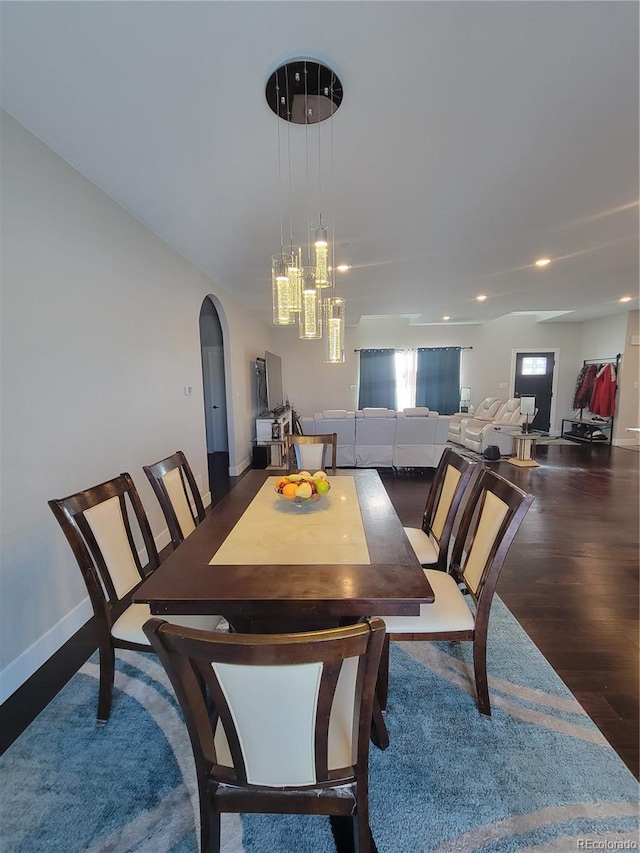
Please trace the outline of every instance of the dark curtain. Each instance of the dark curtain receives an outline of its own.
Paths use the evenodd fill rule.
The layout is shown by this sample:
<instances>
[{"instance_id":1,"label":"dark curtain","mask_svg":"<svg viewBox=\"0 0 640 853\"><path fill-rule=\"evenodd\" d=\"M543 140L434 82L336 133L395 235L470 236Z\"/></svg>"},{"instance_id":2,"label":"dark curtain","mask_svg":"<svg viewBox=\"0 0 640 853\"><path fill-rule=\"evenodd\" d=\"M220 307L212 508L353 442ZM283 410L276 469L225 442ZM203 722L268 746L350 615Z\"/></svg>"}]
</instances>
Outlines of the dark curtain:
<instances>
[{"instance_id":1,"label":"dark curtain","mask_svg":"<svg viewBox=\"0 0 640 853\"><path fill-rule=\"evenodd\" d=\"M395 350L391 349L360 350L360 371L358 408L362 409L366 407L385 407L391 409L396 408Z\"/></svg>"},{"instance_id":2,"label":"dark curtain","mask_svg":"<svg viewBox=\"0 0 640 853\"><path fill-rule=\"evenodd\" d=\"M458 411L460 396L460 347L450 347L446 348L418 348L416 384L416 406L425 406L444 415L448 415Z\"/></svg>"}]
</instances>

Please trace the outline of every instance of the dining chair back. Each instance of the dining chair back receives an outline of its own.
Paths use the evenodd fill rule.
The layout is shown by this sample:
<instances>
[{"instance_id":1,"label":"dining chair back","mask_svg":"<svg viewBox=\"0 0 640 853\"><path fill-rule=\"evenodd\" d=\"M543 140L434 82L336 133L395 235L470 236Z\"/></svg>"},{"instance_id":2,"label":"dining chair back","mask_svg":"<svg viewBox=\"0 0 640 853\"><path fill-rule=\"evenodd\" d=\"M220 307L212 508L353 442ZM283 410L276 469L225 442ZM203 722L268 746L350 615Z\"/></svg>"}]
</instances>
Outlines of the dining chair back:
<instances>
[{"instance_id":1,"label":"dining chair back","mask_svg":"<svg viewBox=\"0 0 640 853\"><path fill-rule=\"evenodd\" d=\"M182 629L156 618L143 626L173 685L189 731L195 762L200 805L201 851L220 851L220 812L329 814L351 820L356 851L371 851L368 796L368 753L376 678L384 637L384 623L378 618L352 626L297 634L220 634Z\"/></svg>"},{"instance_id":2,"label":"dining chair back","mask_svg":"<svg viewBox=\"0 0 640 853\"><path fill-rule=\"evenodd\" d=\"M498 580L511 544L534 498L493 471L484 468L473 485L459 524L447 574L426 568L425 573L436 597L432 604L421 605L420 616L386 617L387 641L383 653L379 700L382 707L386 705L386 688L388 669L388 640L472 641L476 690L480 714L487 716L491 715L487 676L486 651L490 611ZM467 598L474 601L474 611L467 605Z\"/></svg>"},{"instance_id":3,"label":"dining chair back","mask_svg":"<svg viewBox=\"0 0 640 853\"><path fill-rule=\"evenodd\" d=\"M451 539L455 520L461 501L476 467L476 463L461 456L450 448L446 448L437 467L426 501L421 528L404 527L405 532L419 561L422 566L441 571L447 571Z\"/></svg>"},{"instance_id":4,"label":"dining chair back","mask_svg":"<svg viewBox=\"0 0 640 853\"><path fill-rule=\"evenodd\" d=\"M115 667L115 647L150 652L151 648L142 627L151 615L148 604L131 603L131 594L159 564L159 557L146 514L131 476L122 472L118 477L65 498L48 500L48 504L69 542L85 582L94 613L100 662L100 679L97 717L99 723L106 723L111 712ZM172 620L213 630L220 621L220 616L193 617L171 616ZM139 548L145 549L147 561L143 567L139 554Z\"/></svg>"},{"instance_id":5,"label":"dining chair back","mask_svg":"<svg viewBox=\"0 0 640 853\"><path fill-rule=\"evenodd\" d=\"M337 433L302 435L285 435L285 455L287 470L291 472L292 462L292 457L295 456L295 461L298 471L306 470L312 473L319 470L325 470L330 465L332 472L336 473L337 455Z\"/></svg>"},{"instance_id":6,"label":"dining chair back","mask_svg":"<svg viewBox=\"0 0 640 853\"><path fill-rule=\"evenodd\" d=\"M151 465L142 466L158 500L166 520L174 550L186 538L205 517L204 505L192 471L183 452L179 451Z\"/></svg>"}]
</instances>

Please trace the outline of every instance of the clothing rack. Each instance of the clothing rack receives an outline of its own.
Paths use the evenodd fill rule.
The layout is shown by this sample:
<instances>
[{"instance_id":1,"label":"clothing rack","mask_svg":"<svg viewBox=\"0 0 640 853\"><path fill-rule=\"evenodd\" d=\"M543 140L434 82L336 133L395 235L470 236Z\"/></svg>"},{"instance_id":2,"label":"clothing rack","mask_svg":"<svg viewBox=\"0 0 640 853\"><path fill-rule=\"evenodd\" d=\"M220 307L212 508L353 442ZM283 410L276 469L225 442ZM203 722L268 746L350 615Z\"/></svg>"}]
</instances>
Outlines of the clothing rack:
<instances>
[{"instance_id":1,"label":"clothing rack","mask_svg":"<svg viewBox=\"0 0 640 853\"><path fill-rule=\"evenodd\" d=\"M565 432L565 422L569 424L584 424L586 429L593 428L599 426L605 427L609 432L608 444L612 445L615 415L613 414L607 419L600 420L599 417L595 419L589 418L585 420L584 415L584 407L580 407L578 418L563 419L561 433L562 436L574 440L578 440L575 436ZM598 365L603 366L607 364L611 364L615 365L616 375L617 380L619 365L622 354L618 353L615 357L583 359L583 368L588 365ZM589 434L584 440L591 442L593 439L590 431Z\"/></svg>"},{"instance_id":2,"label":"clothing rack","mask_svg":"<svg viewBox=\"0 0 640 853\"><path fill-rule=\"evenodd\" d=\"M618 353L615 357L587 359L583 360L583 366L590 364L603 364L611 363L615 364L617 369L622 354Z\"/></svg>"}]
</instances>

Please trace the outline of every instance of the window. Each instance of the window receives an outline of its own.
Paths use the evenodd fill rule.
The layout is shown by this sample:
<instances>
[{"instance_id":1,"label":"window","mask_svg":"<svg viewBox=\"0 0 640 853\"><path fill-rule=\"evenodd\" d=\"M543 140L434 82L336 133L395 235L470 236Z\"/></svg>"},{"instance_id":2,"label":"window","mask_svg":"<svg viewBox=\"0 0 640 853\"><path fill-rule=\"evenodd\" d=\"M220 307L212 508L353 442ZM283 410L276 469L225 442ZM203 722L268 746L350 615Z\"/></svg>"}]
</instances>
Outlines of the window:
<instances>
[{"instance_id":1,"label":"window","mask_svg":"<svg viewBox=\"0 0 640 853\"><path fill-rule=\"evenodd\" d=\"M521 375L531 376L538 375L545 375L547 372L547 357L535 357L523 357L522 360Z\"/></svg>"},{"instance_id":2,"label":"window","mask_svg":"<svg viewBox=\"0 0 640 853\"><path fill-rule=\"evenodd\" d=\"M415 350L404 350L395 352L396 401L395 409L401 411L405 408L411 408L415 406L416 392L416 384L417 354Z\"/></svg>"}]
</instances>

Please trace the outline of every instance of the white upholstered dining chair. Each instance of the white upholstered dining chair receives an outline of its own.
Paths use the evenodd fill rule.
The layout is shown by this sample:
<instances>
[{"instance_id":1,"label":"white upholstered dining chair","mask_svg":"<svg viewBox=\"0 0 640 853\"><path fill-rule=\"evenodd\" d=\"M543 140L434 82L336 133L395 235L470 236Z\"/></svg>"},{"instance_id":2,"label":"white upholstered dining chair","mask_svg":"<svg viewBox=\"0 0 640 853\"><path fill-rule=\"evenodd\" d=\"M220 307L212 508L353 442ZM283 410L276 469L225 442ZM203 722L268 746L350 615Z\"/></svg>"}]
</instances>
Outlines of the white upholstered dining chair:
<instances>
[{"instance_id":1,"label":"white upholstered dining chair","mask_svg":"<svg viewBox=\"0 0 640 853\"><path fill-rule=\"evenodd\" d=\"M421 605L419 616L384 617L387 633L382 659L378 696L382 709L386 706L389 657L389 640L404 641L438 641L447 640L472 642L476 692L480 713L486 717L491 715L487 675L486 651L490 611L497 583L509 548L533 500L532 496L489 469L484 469L473 485L458 528L447 573L428 569L424 570L435 596L433 604ZM473 609L468 605L468 600L473 600Z\"/></svg>"},{"instance_id":2,"label":"white upholstered dining chair","mask_svg":"<svg viewBox=\"0 0 640 853\"><path fill-rule=\"evenodd\" d=\"M209 853L220 852L220 814L224 812L325 814L350 823L356 852L369 853L373 848L369 824L368 778L368 751L376 679L384 635L384 624L380 618L342 628L291 634L226 634L187 630L153 618L144 630L169 675L189 731L195 761L200 809L200 849ZM213 715L206 702L210 697Z\"/></svg>"},{"instance_id":3,"label":"white upholstered dining chair","mask_svg":"<svg viewBox=\"0 0 640 853\"><path fill-rule=\"evenodd\" d=\"M142 627L151 616L149 605L142 603L131 603L132 594L147 576L159 566L159 558L144 508L129 473L123 473L114 479L64 498L49 500L48 504L61 527L71 547L85 582L94 612L100 663L100 677L97 719L99 724L105 724L110 716L113 694L116 648L152 652L151 647ZM172 621L213 631L220 622L220 616L171 616ZM143 568L135 541L136 537L145 546L147 562Z\"/></svg>"},{"instance_id":4,"label":"white upholstered dining chair","mask_svg":"<svg viewBox=\"0 0 640 853\"><path fill-rule=\"evenodd\" d=\"M332 471L336 473L337 447L337 433L308 435L290 434L285 435L285 458L288 472L291 470L292 456L295 455L296 468L300 471L305 470L311 473L330 467Z\"/></svg>"},{"instance_id":5,"label":"white upholstered dining chair","mask_svg":"<svg viewBox=\"0 0 640 853\"><path fill-rule=\"evenodd\" d=\"M476 463L464 458L448 447L443 454L434 476L425 506L421 528L405 527L404 530L421 565L426 568L446 571L454 523L463 496L476 467Z\"/></svg>"},{"instance_id":6,"label":"white upholstered dining chair","mask_svg":"<svg viewBox=\"0 0 640 853\"><path fill-rule=\"evenodd\" d=\"M144 471L159 502L167 524L173 547L176 548L195 528L205 517L204 505L193 474L185 455L181 450L151 465L143 466Z\"/></svg>"}]
</instances>

